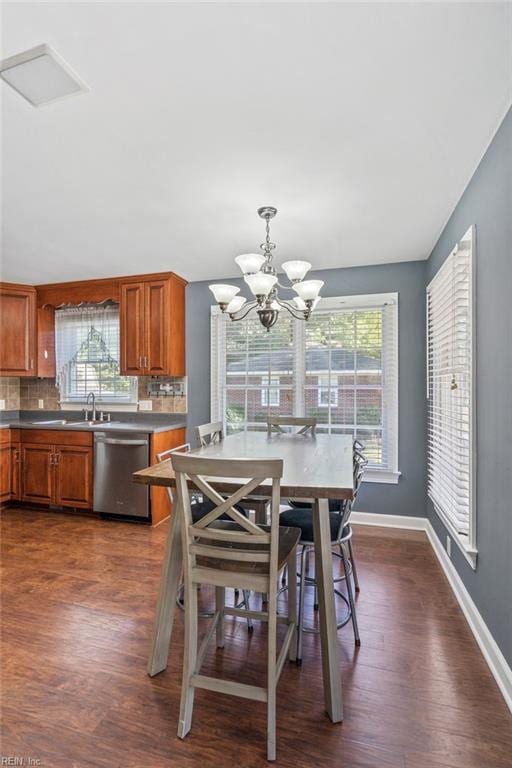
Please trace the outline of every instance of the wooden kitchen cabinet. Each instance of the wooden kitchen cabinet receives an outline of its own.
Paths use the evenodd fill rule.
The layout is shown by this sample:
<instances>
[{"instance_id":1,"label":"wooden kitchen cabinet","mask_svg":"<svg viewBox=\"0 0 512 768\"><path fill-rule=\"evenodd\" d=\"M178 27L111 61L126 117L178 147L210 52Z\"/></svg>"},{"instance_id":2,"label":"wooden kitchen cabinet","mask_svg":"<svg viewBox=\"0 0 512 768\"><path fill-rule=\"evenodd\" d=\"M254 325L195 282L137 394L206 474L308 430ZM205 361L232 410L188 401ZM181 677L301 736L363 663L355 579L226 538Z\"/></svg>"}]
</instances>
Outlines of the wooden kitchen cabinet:
<instances>
[{"instance_id":1,"label":"wooden kitchen cabinet","mask_svg":"<svg viewBox=\"0 0 512 768\"><path fill-rule=\"evenodd\" d=\"M19 491L20 465L19 430L15 429L0 429L0 503L4 503L11 500L17 500L21 497Z\"/></svg>"},{"instance_id":2,"label":"wooden kitchen cabinet","mask_svg":"<svg viewBox=\"0 0 512 768\"><path fill-rule=\"evenodd\" d=\"M42 378L55 378L56 374L55 341L55 308L51 306L46 306L37 309L37 370L35 375Z\"/></svg>"},{"instance_id":3,"label":"wooden kitchen cabinet","mask_svg":"<svg viewBox=\"0 0 512 768\"><path fill-rule=\"evenodd\" d=\"M84 508L92 507L93 500L92 495L92 448L80 446L57 446L54 459L55 485L55 504L62 506L70 506Z\"/></svg>"},{"instance_id":4,"label":"wooden kitchen cabinet","mask_svg":"<svg viewBox=\"0 0 512 768\"><path fill-rule=\"evenodd\" d=\"M185 282L174 274L163 276L156 276L122 282L120 288L120 361L121 373L125 375L158 375L185 376Z\"/></svg>"},{"instance_id":5,"label":"wooden kitchen cabinet","mask_svg":"<svg viewBox=\"0 0 512 768\"><path fill-rule=\"evenodd\" d=\"M131 283L125 283L121 285L120 305L120 361L121 375L140 375L144 372L143 363L144 349L144 330L145 326L144 307L144 282L135 282Z\"/></svg>"},{"instance_id":6,"label":"wooden kitchen cabinet","mask_svg":"<svg viewBox=\"0 0 512 768\"><path fill-rule=\"evenodd\" d=\"M67 507L92 508L92 433L53 430L36 429L21 431L21 501Z\"/></svg>"},{"instance_id":7,"label":"wooden kitchen cabinet","mask_svg":"<svg viewBox=\"0 0 512 768\"><path fill-rule=\"evenodd\" d=\"M19 441L14 441L11 437L10 456L11 474L10 478L11 482L10 491L10 500L21 500L21 474L22 458L21 447Z\"/></svg>"},{"instance_id":8,"label":"wooden kitchen cabinet","mask_svg":"<svg viewBox=\"0 0 512 768\"><path fill-rule=\"evenodd\" d=\"M36 444L24 444L22 450L22 488L21 501L43 504L51 504L53 500L53 449L52 445Z\"/></svg>"},{"instance_id":9,"label":"wooden kitchen cabinet","mask_svg":"<svg viewBox=\"0 0 512 768\"><path fill-rule=\"evenodd\" d=\"M0 283L0 326L2 337L2 343L0 347L0 375L7 376L36 376L36 291L34 287L15 284Z\"/></svg>"},{"instance_id":10,"label":"wooden kitchen cabinet","mask_svg":"<svg viewBox=\"0 0 512 768\"><path fill-rule=\"evenodd\" d=\"M0 432L0 502L5 502L11 498L11 477L12 471L10 437L10 430L6 429L2 429Z\"/></svg>"}]
</instances>

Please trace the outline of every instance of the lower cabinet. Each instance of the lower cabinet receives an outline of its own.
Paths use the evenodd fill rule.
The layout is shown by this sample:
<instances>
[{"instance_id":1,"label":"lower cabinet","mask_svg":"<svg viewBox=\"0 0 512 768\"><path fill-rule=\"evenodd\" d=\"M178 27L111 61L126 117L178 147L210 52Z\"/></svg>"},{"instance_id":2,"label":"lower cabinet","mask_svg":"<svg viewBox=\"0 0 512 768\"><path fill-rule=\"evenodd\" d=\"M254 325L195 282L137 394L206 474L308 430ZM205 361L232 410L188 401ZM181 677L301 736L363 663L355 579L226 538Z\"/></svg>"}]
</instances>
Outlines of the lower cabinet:
<instances>
[{"instance_id":1,"label":"lower cabinet","mask_svg":"<svg viewBox=\"0 0 512 768\"><path fill-rule=\"evenodd\" d=\"M22 501L48 505L52 504L66 507L92 508L92 434L85 432L51 432L47 430L28 430L22 432L20 485ZM54 442L45 442L53 438Z\"/></svg>"},{"instance_id":2,"label":"lower cabinet","mask_svg":"<svg viewBox=\"0 0 512 768\"><path fill-rule=\"evenodd\" d=\"M9 430L4 429L0 431L0 502L6 501L11 498L11 452Z\"/></svg>"},{"instance_id":3,"label":"lower cabinet","mask_svg":"<svg viewBox=\"0 0 512 768\"><path fill-rule=\"evenodd\" d=\"M24 444L22 451L22 492L21 501L45 504L51 504L53 500L53 488L54 484L53 469L53 449L51 445L37 444Z\"/></svg>"},{"instance_id":4,"label":"lower cabinet","mask_svg":"<svg viewBox=\"0 0 512 768\"><path fill-rule=\"evenodd\" d=\"M91 507L93 499L92 488L92 448L76 446L56 446L54 470L55 474L55 503L62 506Z\"/></svg>"}]
</instances>

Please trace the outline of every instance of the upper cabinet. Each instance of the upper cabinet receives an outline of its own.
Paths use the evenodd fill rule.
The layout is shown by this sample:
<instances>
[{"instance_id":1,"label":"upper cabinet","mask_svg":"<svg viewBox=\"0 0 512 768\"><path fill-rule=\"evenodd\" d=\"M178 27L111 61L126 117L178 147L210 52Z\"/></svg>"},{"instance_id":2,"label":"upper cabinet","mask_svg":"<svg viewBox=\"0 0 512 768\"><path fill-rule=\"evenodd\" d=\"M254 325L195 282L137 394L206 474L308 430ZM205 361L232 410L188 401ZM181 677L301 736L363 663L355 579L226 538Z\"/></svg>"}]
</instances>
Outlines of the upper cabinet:
<instances>
[{"instance_id":1,"label":"upper cabinet","mask_svg":"<svg viewBox=\"0 0 512 768\"><path fill-rule=\"evenodd\" d=\"M108 300L120 303L120 366L122 374L134 376L147 375L185 376L185 295L186 281L171 272L164 273L45 285L35 287L15 284L0 283L0 376L55 377L55 307L86 302L96 303Z\"/></svg>"},{"instance_id":2,"label":"upper cabinet","mask_svg":"<svg viewBox=\"0 0 512 768\"><path fill-rule=\"evenodd\" d=\"M36 291L34 287L12 284L0 283L0 324L2 340L0 347L0 375L7 376L35 376L37 348L36 341Z\"/></svg>"},{"instance_id":3,"label":"upper cabinet","mask_svg":"<svg viewBox=\"0 0 512 768\"><path fill-rule=\"evenodd\" d=\"M156 275L144 279L138 278L122 281L120 287L120 361L121 373L125 375L158 375L185 376L185 281L174 275L160 277Z\"/></svg>"}]
</instances>

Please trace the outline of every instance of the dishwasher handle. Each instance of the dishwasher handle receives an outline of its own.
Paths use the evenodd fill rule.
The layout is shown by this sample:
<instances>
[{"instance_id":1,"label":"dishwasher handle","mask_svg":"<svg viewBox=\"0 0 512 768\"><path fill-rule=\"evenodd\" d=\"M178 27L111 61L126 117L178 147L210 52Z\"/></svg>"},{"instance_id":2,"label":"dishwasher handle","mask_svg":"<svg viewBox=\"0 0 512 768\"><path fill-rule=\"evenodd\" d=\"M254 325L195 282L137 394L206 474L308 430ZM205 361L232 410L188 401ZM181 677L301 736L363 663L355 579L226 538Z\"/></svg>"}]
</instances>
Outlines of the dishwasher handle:
<instances>
[{"instance_id":1,"label":"dishwasher handle","mask_svg":"<svg viewBox=\"0 0 512 768\"><path fill-rule=\"evenodd\" d=\"M116 445L139 446L143 446L148 445L148 440L124 439L107 438L105 439L97 438L95 442L110 445Z\"/></svg>"}]
</instances>

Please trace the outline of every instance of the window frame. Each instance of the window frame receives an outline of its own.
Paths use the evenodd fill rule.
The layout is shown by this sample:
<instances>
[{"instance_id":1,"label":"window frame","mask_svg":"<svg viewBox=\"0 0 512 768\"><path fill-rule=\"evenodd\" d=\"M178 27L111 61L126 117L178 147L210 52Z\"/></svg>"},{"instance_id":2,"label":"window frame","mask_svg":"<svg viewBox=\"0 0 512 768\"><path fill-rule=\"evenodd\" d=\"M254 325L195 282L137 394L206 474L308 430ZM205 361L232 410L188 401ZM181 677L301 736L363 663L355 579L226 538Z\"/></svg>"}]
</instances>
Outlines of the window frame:
<instances>
[{"instance_id":1,"label":"window frame","mask_svg":"<svg viewBox=\"0 0 512 768\"><path fill-rule=\"evenodd\" d=\"M438 269L426 288L426 389L427 407L430 399L430 347L429 324L429 297L432 287L449 268L450 260L462 243L470 241L470 264L469 269L470 283L468 295L470 316L469 324L470 342L470 354L468 379L470 388L468 429L469 441L469 487L468 536L460 533L438 502L429 492L427 482L427 493L437 515L471 567L476 570L478 553L476 537L477 533L476 504L476 350L476 226L471 225ZM429 457L429 424L427 420L427 461Z\"/></svg>"},{"instance_id":2,"label":"window frame","mask_svg":"<svg viewBox=\"0 0 512 768\"><path fill-rule=\"evenodd\" d=\"M317 404L319 408L338 408L338 391L337 387L333 388L327 383L322 382L322 378L325 382L326 377L320 374L318 377L319 382L318 387ZM322 395L327 393L327 402L322 402Z\"/></svg>"},{"instance_id":3,"label":"window frame","mask_svg":"<svg viewBox=\"0 0 512 768\"><path fill-rule=\"evenodd\" d=\"M369 467L365 473L365 483L397 484L401 475L399 468L399 413L398 390L399 367L398 332L398 292L386 293L331 297L322 299L321 307L316 310L315 314L321 313L326 314L334 310L349 311L390 307L393 314L388 335L388 354L393 357L387 364L392 366L393 371L391 384L386 385L386 391L391 404L384 420L384 383L382 384L383 400L383 435L385 427L390 430L386 438L389 458L387 467ZM210 401L211 421L225 421L225 410L223 403L225 382L226 336L224 329L229 321L215 304L211 308L211 396ZM294 320L294 328L299 329L294 346L295 359L305 360L305 346L304 321ZM291 386L299 393L305 388L305 364L295 366L295 379Z\"/></svg>"},{"instance_id":4,"label":"window frame","mask_svg":"<svg viewBox=\"0 0 512 768\"><path fill-rule=\"evenodd\" d=\"M276 376L271 376L268 384L265 382L267 381L266 377L262 377L261 392L261 403L262 407L272 407L270 408L280 407L280 377ZM276 402L273 402L273 397L275 398Z\"/></svg>"}]
</instances>

